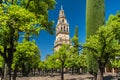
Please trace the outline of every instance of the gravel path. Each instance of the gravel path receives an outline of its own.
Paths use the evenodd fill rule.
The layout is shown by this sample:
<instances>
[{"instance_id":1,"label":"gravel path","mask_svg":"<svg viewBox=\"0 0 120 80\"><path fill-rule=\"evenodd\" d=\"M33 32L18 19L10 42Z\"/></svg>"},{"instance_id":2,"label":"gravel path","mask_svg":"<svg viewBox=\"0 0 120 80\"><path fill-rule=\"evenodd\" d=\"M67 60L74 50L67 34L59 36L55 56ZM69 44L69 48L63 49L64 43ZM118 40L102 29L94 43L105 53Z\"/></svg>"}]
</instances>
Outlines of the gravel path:
<instances>
[{"instance_id":1,"label":"gravel path","mask_svg":"<svg viewBox=\"0 0 120 80\"><path fill-rule=\"evenodd\" d=\"M64 77L65 80L94 80L92 78L93 76L89 74L79 75L76 74L72 75L68 74L65 74ZM58 76L51 77L49 76L43 76L35 77L37 76L33 77L17 77L17 79L15 80L60 80L60 75ZM104 80L118 80L118 78L117 76L116 78L114 74L108 73L109 74L104 74L104 76L107 78ZM113 77L114 75L114 79L110 79ZM106 76L107 76L108 77L106 77ZM120 78L119 77L119 79L120 79ZM1 79L0 78L0 80L1 80Z\"/></svg>"},{"instance_id":2,"label":"gravel path","mask_svg":"<svg viewBox=\"0 0 120 80\"><path fill-rule=\"evenodd\" d=\"M17 80L60 80L60 76L56 76L52 77L48 76L43 76L45 77L20 77L22 78L18 77ZM93 77L90 75L73 75L65 74L64 76L65 80L89 80L91 79L85 79L85 78L89 77ZM84 78L84 79L83 79L83 78Z\"/></svg>"}]
</instances>

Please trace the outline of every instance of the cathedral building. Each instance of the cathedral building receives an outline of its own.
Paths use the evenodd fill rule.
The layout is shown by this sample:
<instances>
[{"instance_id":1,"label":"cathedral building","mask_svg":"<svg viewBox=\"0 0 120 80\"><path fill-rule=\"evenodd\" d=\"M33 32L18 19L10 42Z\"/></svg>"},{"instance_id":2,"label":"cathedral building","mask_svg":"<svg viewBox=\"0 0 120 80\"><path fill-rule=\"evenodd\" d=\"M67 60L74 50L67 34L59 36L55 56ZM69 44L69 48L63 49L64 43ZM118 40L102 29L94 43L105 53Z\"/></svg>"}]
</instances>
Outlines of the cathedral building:
<instances>
[{"instance_id":1,"label":"cathedral building","mask_svg":"<svg viewBox=\"0 0 120 80\"><path fill-rule=\"evenodd\" d=\"M69 30L69 25L65 16L64 10L63 9L61 5L61 9L59 13L58 21L56 27L56 38L54 44L54 51L58 51L59 49L62 45L63 44L70 44Z\"/></svg>"}]
</instances>

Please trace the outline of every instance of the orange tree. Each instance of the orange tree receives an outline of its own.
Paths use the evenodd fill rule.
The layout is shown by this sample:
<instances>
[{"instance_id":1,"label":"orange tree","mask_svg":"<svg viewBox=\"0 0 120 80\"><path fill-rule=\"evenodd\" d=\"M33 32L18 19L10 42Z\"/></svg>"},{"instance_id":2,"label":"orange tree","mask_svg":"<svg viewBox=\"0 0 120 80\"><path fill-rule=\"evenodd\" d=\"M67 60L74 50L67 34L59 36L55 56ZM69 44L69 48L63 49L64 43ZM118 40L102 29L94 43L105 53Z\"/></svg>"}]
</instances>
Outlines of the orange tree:
<instances>
[{"instance_id":1,"label":"orange tree","mask_svg":"<svg viewBox=\"0 0 120 80\"><path fill-rule=\"evenodd\" d=\"M97 77L101 80L103 80L103 75L104 69L106 65L111 58L112 57L114 57L117 51L118 52L120 50L120 46L118 42L119 41L115 39L115 35L112 31L112 28L111 27L107 27L101 26L103 27L100 27L96 34L97 35L94 35L88 38L86 44L83 46L87 48L85 49L90 52L88 54L92 55L95 61L96 59L97 63L98 69L98 73L99 77ZM89 58L88 56L87 58Z\"/></svg>"}]
</instances>

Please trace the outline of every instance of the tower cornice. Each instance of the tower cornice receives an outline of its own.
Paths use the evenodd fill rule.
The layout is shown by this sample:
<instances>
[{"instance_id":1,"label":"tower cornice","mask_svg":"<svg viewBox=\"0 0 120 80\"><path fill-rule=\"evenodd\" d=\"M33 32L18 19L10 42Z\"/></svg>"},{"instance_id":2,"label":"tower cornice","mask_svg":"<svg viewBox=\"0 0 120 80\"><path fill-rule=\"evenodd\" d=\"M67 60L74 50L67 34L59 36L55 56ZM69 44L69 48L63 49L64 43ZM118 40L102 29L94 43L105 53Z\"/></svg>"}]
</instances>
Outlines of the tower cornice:
<instances>
[{"instance_id":1,"label":"tower cornice","mask_svg":"<svg viewBox=\"0 0 120 80\"><path fill-rule=\"evenodd\" d=\"M68 34L69 36L69 32L63 32L61 31L57 33L56 34L57 37L59 33L60 35L60 33L63 34Z\"/></svg>"}]
</instances>

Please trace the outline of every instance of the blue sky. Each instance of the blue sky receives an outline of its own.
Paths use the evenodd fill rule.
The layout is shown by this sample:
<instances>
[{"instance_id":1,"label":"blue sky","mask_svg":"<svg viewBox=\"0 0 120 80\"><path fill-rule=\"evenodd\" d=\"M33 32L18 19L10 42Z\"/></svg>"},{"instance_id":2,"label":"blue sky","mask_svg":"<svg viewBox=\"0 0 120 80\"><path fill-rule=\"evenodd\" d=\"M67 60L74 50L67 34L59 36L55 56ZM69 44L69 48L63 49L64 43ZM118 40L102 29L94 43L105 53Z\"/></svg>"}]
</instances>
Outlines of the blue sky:
<instances>
[{"instance_id":1,"label":"blue sky","mask_svg":"<svg viewBox=\"0 0 120 80\"><path fill-rule=\"evenodd\" d=\"M70 30L70 37L72 38L74 34L74 30L76 25L78 26L79 30L79 41L80 43L84 43L86 39L86 32L85 30L86 26L85 22L86 16L85 18L86 12L85 14L86 10L86 0L56 0L57 4L56 3L56 8L54 10L50 10L49 13L49 20L54 20L55 22L54 27L57 27L55 26L56 24L58 19L59 11L61 7L62 4L67 20L69 24ZM44 59L47 54L51 54L53 53L53 49L54 45L55 35L51 35L44 31L41 31L39 36L37 36L39 37L35 39L37 44L40 49L41 53L41 59L44 60ZM109 15L112 14L116 14L117 11L120 11L120 0L105 0L105 16L106 14L105 20L107 20Z\"/></svg>"}]
</instances>

